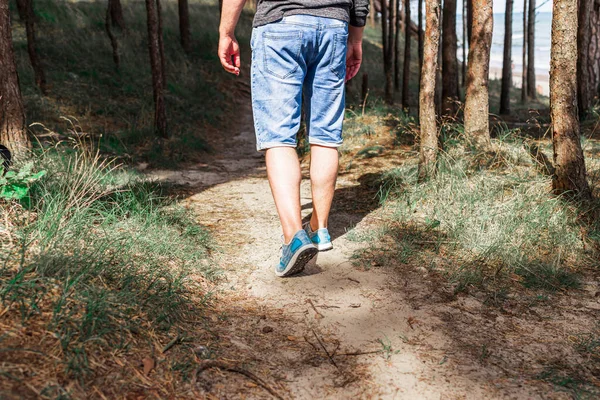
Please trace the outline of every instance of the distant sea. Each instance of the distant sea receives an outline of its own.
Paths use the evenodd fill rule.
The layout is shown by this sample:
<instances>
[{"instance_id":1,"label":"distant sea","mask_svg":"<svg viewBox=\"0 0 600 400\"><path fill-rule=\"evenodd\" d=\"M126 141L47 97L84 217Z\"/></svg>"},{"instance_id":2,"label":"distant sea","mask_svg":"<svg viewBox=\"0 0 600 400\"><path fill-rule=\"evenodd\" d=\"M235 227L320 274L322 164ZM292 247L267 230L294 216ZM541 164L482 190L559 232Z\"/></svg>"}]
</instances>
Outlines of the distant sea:
<instances>
[{"instance_id":1,"label":"distant sea","mask_svg":"<svg viewBox=\"0 0 600 400\"><path fill-rule=\"evenodd\" d=\"M535 39L535 63L536 75L548 76L550 67L551 30L552 12L540 12L536 14ZM490 74L491 78L500 78L503 60L504 34L504 13L494 14L494 24L493 37L490 60ZM523 24L523 13L513 13L512 48L512 53L513 75L520 75L522 68ZM458 57L462 62L462 17L460 14L457 19L457 31L459 42ZM547 82L539 82L543 86L547 86ZM545 93L547 88L543 87Z\"/></svg>"}]
</instances>

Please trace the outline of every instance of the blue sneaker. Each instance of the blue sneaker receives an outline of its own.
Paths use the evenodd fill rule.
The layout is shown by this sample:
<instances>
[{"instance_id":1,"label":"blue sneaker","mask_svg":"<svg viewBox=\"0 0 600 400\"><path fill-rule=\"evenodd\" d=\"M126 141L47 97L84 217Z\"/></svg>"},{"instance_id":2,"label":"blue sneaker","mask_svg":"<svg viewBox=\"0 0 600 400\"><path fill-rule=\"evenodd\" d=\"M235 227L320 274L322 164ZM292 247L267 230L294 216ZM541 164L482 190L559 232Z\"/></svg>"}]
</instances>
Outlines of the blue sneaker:
<instances>
[{"instance_id":1,"label":"blue sneaker","mask_svg":"<svg viewBox=\"0 0 600 400\"><path fill-rule=\"evenodd\" d=\"M275 271L276 275L282 277L290 276L301 272L309 261L316 255L318 251L315 245L312 243L305 230L300 230L293 237L289 244L282 244L282 255L279 264L276 266Z\"/></svg>"},{"instance_id":2,"label":"blue sneaker","mask_svg":"<svg viewBox=\"0 0 600 400\"><path fill-rule=\"evenodd\" d=\"M304 227L304 229L310 239L315 245L319 251L324 251L331 250L333 247L330 235L327 228L318 229L316 232L311 229L310 222L307 222Z\"/></svg>"}]
</instances>

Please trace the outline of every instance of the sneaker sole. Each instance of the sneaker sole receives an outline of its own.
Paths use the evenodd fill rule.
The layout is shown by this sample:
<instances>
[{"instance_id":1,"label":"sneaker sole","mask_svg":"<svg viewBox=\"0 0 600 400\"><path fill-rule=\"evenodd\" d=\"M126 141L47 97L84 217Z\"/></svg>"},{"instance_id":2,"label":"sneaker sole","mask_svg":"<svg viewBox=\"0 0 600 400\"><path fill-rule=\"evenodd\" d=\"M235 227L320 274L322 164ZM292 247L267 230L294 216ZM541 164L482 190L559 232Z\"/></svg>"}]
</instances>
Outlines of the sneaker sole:
<instances>
[{"instance_id":1,"label":"sneaker sole","mask_svg":"<svg viewBox=\"0 0 600 400\"><path fill-rule=\"evenodd\" d=\"M299 249L289 262L288 267L284 271L280 272L276 271L276 275L280 277L285 277L297 274L303 271L307 263L318 253L318 249L313 245L306 245Z\"/></svg>"},{"instance_id":2,"label":"sneaker sole","mask_svg":"<svg viewBox=\"0 0 600 400\"><path fill-rule=\"evenodd\" d=\"M331 242L324 244L316 244L318 251L327 251L333 249L333 246Z\"/></svg>"}]
</instances>

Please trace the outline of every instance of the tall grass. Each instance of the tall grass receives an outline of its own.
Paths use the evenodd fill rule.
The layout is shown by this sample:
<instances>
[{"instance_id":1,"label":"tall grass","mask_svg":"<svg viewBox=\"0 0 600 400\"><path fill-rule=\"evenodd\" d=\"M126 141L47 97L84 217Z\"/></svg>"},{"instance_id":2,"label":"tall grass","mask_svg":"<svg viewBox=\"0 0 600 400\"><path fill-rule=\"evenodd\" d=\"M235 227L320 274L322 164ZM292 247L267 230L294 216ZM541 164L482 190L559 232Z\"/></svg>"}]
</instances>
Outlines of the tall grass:
<instances>
[{"instance_id":1,"label":"tall grass","mask_svg":"<svg viewBox=\"0 0 600 400\"><path fill-rule=\"evenodd\" d=\"M81 377L95 368L86 361L89 354L122 346L130 332L147 329L166 330L192 314L202 312L202 305L208 297L205 282L217 273L208 260L211 244L207 231L195 223L190 213L160 195L160 187L100 157L97 151L91 151L85 146L62 146L58 145L35 157L36 169L48 171L46 177L31 186L31 203L26 207L13 202L0 203L0 212L8 238L0 246L0 299L5 310L4 317L13 316L23 324L43 325L36 329L49 330L58 339L66 373ZM0 348L10 347L13 337L0 336Z\"/></svg>"},{"instance_id":2,"label":"tall grass","mask_svg":"<svg viewBox=\"0 0 600 400\"><path fill-rule=\"evenodd\" d=\"M417 164L411 162L385 173L381 179L381 200L387 204L387 228L381 236L382 243L368 249L364 254L367 265L377 259L376 264L418 262L443 275L460 291L474 286L503 285L516 279L528 287L554 290L579 287L578 269L594 265L598 245L597 236L592 232L582 241L582 224L579 218L581 207L550 194L550 177L539 173L526 148L527 144L517 135L507 132L494 141L495 151L486 154L475 152L463 138L459 126L445 126L444 149L441 153L436 177L424 183L417 182Z\"/></svg>"}]
</instances>

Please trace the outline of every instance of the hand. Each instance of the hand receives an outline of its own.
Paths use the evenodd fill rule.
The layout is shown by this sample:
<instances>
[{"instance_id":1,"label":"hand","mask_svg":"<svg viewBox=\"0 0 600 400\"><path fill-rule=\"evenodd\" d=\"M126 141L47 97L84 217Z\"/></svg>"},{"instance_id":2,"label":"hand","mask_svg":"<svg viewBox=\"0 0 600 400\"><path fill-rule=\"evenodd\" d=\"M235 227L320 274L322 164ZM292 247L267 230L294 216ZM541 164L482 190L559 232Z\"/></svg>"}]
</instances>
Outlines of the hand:
<instances>
[{"instance_id":1,"label":"hand","mask_svg":"<svg viewBox=\"0 0 600 400\"><path fill-rule=\"evenodd\" d=\"M345 81L347 82L356 76L360 68L362 60L362 41L360 42L348 42L347 54L346 59L346 76Z\"/></svg>"},{"instance_id":2,"label":"hand","mask_svg":"<svg viewBox=\"0 0 600 400\"><path fill-rule=\"evenodd\" d=\"M364 27L359 27L349 26L349 34L347 46L346 67L346 82L347 82L356 76L360 68L362 60L362 40Z\"/></svg>"},{"instance_id":3,"label":"hand","mask_svg":"<svg viewBox=\"0 0 600 400\"><path fill-rule=\"evenodd\" d=\"M219 42L218 49L218 55L221 63L224 69L228 72L236 75L240 75L240 48L238 43L234 36L230 35L221 35Z\"/></svg>"}]
</instances>

